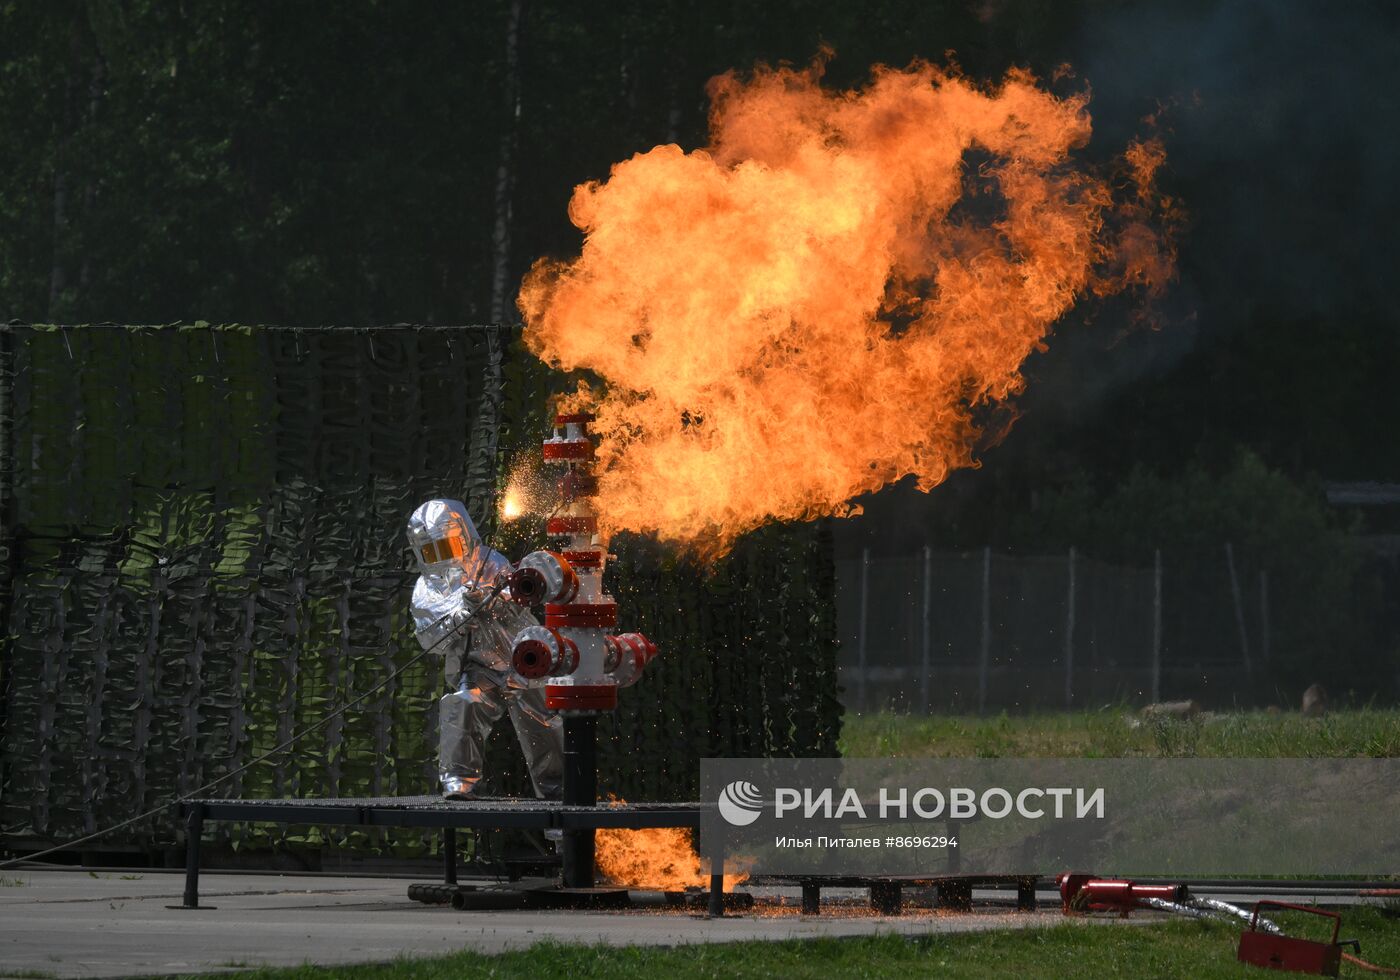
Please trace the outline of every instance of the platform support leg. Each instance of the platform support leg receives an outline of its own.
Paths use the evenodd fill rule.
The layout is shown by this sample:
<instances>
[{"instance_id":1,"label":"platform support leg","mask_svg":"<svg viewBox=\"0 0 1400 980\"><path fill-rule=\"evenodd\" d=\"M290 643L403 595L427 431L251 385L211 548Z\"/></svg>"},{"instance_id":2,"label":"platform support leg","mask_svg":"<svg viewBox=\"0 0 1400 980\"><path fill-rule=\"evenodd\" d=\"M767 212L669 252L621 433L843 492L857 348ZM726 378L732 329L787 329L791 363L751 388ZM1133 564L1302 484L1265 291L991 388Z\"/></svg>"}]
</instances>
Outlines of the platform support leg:
<instances>
[{"instance_id":1,"label":"platform support leg","mask_svg":"<svg viewBox=\"0 0 1400 980\"><path fill-rule=\"evenodd\" d=\"M1017 884L1017 908L1021 911L1035 911L1037 907L1035 878L1021 878Z\"/></svg>"},{"instance_id":2,"label":"platform support leg","mask_svg":"<svg viewBox=\"0 0 1400 980\"><path fill-rule=\"evenodd\" d=\"M442 833L442 841L444 868L444 882L449 885L457 885L457 843L455 827L445 827Z\"/></svg>"},{"instance_id":3,"label":"platform support leg","mask_svg":"<svg viewBox=\"0 0 1400 980\"><path fill-rule=\"evenodd\" d=\"M719 918L724 916L724 887L723 856L722 850L712 858L708 902L708 915L712 918Z\"/></svg>"},{"instance_id":4,"label":"platform support leg","mask_svg":"<svg viewBox=\"0 0 1400 980\"><path fill-rule=\"evenodd\" d=\"M902 890L899 883L895 882L882 881L873 883L870 888L870 898L871 906L882 915L899 915L902 905Z\"/></svg>"},{"instance_id":5,"label":"platform support leg","mask_svg":"<svg viewBox=\"0 0 1400 980\"><path fill-rule=\"evenodd\" d=\"M204 816L204 805L197 802L189 805L185 820L186 842L186 874L182 908L199 909L200 849Z\"/></svg>"},{"instance_id":6,"label":"platform support leg","mask_svg":"<svg viewBox=\"0 0 1400 980\"><path fill-rule=\"evenodd\" d=\"M965 881L943 881L938 884L938 908L957 911L970 911L972 904L972 889L971 884Z\"/></svg>"},{"instance_id":7,"label":"platform support leg","mask_svg":"<svg viewBox=\"0 0 1400 980\"><path fill-rule=\"evenodd\" d=\"M564 748L563 803L570 806L597 806L596 715L565 715L564 720ZM563 835L563 852L562 883L565 888L592 888L595 884L595 832L592 828L564 830Z\"/></svg>"},{"instance_id":8,"label":"platform support leg","mask_svg":"<svg viewBox=\"0 0 1400 980\"><path fill-rule=\"evenodd\" d=\"M802 901L801 912L805 915L813 915L820 914L820 895L821 889L820 885L803 883L802 888Z\"/></svg>"}]
</instances>

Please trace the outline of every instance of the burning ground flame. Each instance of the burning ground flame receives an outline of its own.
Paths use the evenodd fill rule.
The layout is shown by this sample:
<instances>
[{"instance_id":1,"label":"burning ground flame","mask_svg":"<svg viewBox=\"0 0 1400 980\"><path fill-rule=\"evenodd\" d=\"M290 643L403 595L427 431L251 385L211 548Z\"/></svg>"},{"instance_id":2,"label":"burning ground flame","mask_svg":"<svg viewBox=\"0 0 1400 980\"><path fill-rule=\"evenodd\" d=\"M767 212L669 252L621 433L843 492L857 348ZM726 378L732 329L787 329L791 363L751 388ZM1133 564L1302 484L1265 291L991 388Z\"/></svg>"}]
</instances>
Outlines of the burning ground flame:
<instances>
[{"instance_id":1,"label":"burning ground flame","mask_svg":"<svg viewBox=\"0 0 1400 980\"><path fill-rule=\"evenodd\" d=\"M694 850L690 832L680 828L652 828L641 830L602 829L597 832L595 839L597 865L605 877L616 884L666 891L682 891L689 887L709 888L708 872ZM747 874L725 874L725 888L729 889L747 879Z\"/></svg>"},{"instance_id":2,"label":"burning ground flame","mask_svg":"<svg viewBox=\"0 0 1400 980\"><path fill-rule=\"evenodd\" d=\"M1059 99L1018 70L990 89L931 64L876 69L869 85L853 92L823 89L822 59L806 70L760 68L748 79L729 73L711 81L710 146L689 153L669 144L614 165L608 181L576 187L569 215L586 236L580 257L567 262L540 260L524 280L520 297L529 348L554 366L592 371L604 386L581 386L569 403L596 412L604 531L651 531L714 555L726 550L737 536L768 521L851 513L850 499L912 474L926 491L974 460L982 414L1022 390L1022 361L1042 345L1052 325L1086 293L1103 297L1133 285L1155 294L1173 277L1175 257L1150 180L1163 158L1156 141L1134 142L1113 180L1070 160L1092 133L1086 94Z\"/></svg>"}]
</instances>

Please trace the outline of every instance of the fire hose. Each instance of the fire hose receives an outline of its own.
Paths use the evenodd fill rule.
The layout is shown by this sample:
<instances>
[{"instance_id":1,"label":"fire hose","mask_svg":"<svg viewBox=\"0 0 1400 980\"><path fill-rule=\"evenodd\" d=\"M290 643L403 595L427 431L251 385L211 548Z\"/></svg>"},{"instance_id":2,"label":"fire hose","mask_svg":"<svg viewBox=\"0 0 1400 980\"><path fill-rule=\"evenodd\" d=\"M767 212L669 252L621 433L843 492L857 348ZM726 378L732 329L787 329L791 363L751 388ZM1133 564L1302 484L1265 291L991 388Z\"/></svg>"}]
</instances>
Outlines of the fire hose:
<instances>
[{"instance_id":1,"label":"fire hose","mask_svg":"<svg viewBox=\"0 0 1400 980\"><path fill-rule=\"evenodd\" d=\"M1232 919L1241 919L1249 923L1253 918L1251 913L1241 908L1219 900L1192 897L1189 901L1178 903L1156 898L1144 898L1140 900L1142 907L1185 916L1216 921L1228 921ZM1283 931L1278 925L1267 919L1259 918L1255 922L1258 928L1275 935L1282 935Z\"/></svg>"},{"instance_id":2,"label":"fire hose","mask_svg":"<svg viewBox=\"0 0 1400 980\"><path fill-rule=\"evenodd\" d=\"M1365 971L1381 975L1394 976L1400 976L1400 969L1381 966L1364 960L1350 953L1342 953L1342 959Z\"/></svg>"},{"instance_id":3,"label":"fire hose","mask_svg":"<svg viewBox=\"0 0 1400 980\"><path fill-rule=\"evenodd\" d=\"M1135 909L1146 908L1192 917L1218 920L1241 919L1247 922L1256 921L1258 927L1271 934L1281 934L1282 930L1270 920L1260 918L1243 909L1220 900L1193 896L1184 884L1141 884L1130 880L1099 878L1092 875L1067 873L1057 877L1061 893L1063 910L1066 914L1092 912L1116 912L1124 916Z\"/></svg>"},{"instance_id":4,"label":"fire hose","mask_svg":"<svg viewBox=\"0 0 1400 980\"><path fill-rule=\"evenodd\" d=\"M1218 899L1193 896L1184 884L1140 884L1130 880L1100 878L1094 875L1065 872L1057 877L1064 913L1116 912L1124 917L1136 909L1148 909L1205 920L1231 922L1244 921L1249 927L1241 936L1237 957L1242 962L1264 967L1335 976L1342 960L1377 975L1400 976L1400 970L1375 964L1361 958L1359 940L1339 940L1340 913L1270 900L1259 900L1252 912ZM1334 928L1330 943L1289 937L1277 923L1259 914L1265 905L1331 918ZM1356 952L1345 952L1343 947L1350 945Z\"/></svg>"}]
</instances>

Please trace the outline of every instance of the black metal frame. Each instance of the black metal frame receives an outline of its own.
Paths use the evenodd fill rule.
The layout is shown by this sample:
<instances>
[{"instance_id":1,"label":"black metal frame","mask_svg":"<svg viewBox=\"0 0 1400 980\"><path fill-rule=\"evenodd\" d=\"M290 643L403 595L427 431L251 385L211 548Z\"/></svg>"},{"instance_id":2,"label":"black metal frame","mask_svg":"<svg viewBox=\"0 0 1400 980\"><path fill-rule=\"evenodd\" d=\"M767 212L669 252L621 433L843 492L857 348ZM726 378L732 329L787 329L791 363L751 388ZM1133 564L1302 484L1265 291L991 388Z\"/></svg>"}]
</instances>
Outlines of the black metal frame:
<instances>
[{"instance_id":1,"label":"black metal frame","mask_svg":"<svg viewBox=\"0 0 1400 980\"><path fill-rule=\"evenodd\" d=\"M592 834L599 829L688 828L699 831L703 803L622 803L591 806L523 798L496 798L468 801L447 801L435 796L387 798L235 800L190 800L182 803L180 811L186 834L186 882L181 909L208 909L199 903L200 848L204 821L238 821L376 827L414 827L442 830L444 884L457 884L456 830L530 829L563 831L564 841L579 841L589 857L586 868L575 865L575 880L570 880L567 842L563 890L578 892L592 890ZM941 875L776 876L771 881L802 885L802 912L818 915L822 887L870 887L872 907L885 914L898 914L904 888L937 886L939 907L961 910L970 906L973 886L1016 885L1018 909L1034 910L1037 875L964 875L956 873ZM706 855L710 863L709 916L724 916L724 841L706 840Z\"/></svg>"},{"instance_id":2,"label":"black metal frame","mask_svg":"<svg viewBox=\"0 0 1400 980\"><path fill-rule=\"evenodd\" d=\"M1015 886L1017 893L1017 910L1033 911L1037 908L1036 895L1037 875L980 875L951 873L943 875L785 875L763 876L763 883L798 885L802 888L802 913L809 915L820 914L820 897L822 888L870 888L870 906L882 914L893 915L900 913L905 888L937 888L937 908L964 912L971 908L974 887Z\"/></svg>"},{"instance_id":3,"label":"black metal frame","mask_svg":"<svg viewBox=\"0 0 1400 980\"><path fill-rule=\"evenodd\" d=\"M445 883L456 884L456 830L461 829L494 829L525 828L563 831L565 840L584 840L591 855L593 831L603 829L690 828L699 831L702 803L637 803L585 806L538 800L505 798L458 802L423 796L395 798L232 800L189 800L179 804L186 835L186 878L182 909L210 908L199 904L200 847L205 821L237 821L377 827L413 827L442 829ZM708 912L713 917L723 916L723 854L711 847L711 880ZM565 887L592 887L590 862L588 883L575 885L566 878Z\"/></svg>"}]
</instances>

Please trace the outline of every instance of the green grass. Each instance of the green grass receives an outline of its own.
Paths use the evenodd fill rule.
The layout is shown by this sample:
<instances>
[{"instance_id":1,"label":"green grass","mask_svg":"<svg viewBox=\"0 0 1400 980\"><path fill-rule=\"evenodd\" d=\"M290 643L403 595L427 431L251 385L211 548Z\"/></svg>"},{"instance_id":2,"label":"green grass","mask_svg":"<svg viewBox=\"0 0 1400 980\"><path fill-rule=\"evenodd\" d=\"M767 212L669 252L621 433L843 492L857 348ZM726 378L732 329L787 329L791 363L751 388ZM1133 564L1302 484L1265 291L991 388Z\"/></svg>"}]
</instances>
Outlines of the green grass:
<instances>
[{"instance_id":1,"label":"green grass","mask_svg":"<svg viewBox=\"0 0 1400 980\"><path fill-rule=\"evenodd\" d=\"M489 956L464 954L370 966L260 970L238 974L256 980L442 980L466 977L531 978L552 976L683 980L714 977L776 977L822 980L838 977L905 978L931 975L959 978L1140 976L1210 978L1267 977L1273 975L1240 965L1234 959L1239 930L1230 926L1192 920L1140 926L1066 924L1037 929L908 939L889 935L868 938L697 945L670 948L539 945L525 951ZM1345 938L1359 937L1366 958L1382 964L1400 964L1400 927L1374 908L1346 912ZM1366 976L1354 967L1343 965L1342 976Z\"/></svg>"},{"instance_id":2,"label":"green grass","mask_svg":"<svg viewBox=\"0 0 1400 980\"><path fill-rule=\"evenodd\" d=\"M1189 719L1142 719L1124 707L1092 712L1039 714L1020 716L912 716L889 713L846 715L840 747L844 756L854 758L921 757L969 758L1270 757L1400 757L1400 711L1365 709L1334 713L1316 720L1293 713L1248 712L1199 716Z\"/></svg>"}]
</instances>

